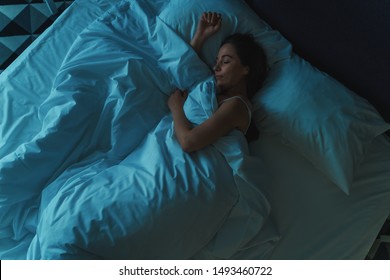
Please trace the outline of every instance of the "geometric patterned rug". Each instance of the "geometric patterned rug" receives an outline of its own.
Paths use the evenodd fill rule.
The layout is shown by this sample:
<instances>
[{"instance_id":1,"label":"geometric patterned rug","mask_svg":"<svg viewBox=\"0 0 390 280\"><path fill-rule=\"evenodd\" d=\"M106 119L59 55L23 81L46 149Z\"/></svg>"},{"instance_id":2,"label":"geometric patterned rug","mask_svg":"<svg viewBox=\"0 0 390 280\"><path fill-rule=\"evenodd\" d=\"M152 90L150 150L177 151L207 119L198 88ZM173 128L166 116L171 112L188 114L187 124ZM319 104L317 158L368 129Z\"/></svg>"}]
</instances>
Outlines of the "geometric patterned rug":
<instances>
[{"instance_id":1,"label":"geometric patterned rug","mask_svg":"<svg viewBox=\"0 0 390 280\"><path fill-rule=\"evenodd\" d=\"M55 19L74 1L56 0L0 0L0 73L16 59L41 33L55 21Z\"/></svg>"}]
</instances>

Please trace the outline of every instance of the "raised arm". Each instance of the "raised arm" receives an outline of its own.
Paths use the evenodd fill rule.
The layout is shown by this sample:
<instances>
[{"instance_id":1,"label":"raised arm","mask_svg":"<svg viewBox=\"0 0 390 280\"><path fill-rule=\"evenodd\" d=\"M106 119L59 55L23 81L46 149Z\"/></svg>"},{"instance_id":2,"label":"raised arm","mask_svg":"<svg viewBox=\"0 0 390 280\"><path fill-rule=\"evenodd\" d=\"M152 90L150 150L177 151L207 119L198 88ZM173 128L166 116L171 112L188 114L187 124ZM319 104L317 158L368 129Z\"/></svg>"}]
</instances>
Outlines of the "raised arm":
<instances>
[{"instance_id":1,"label":"raised arm","mask_svg":"<svg viewBox=\"0 0 390 280\"><path fill-rule=\"evenodd\" d=\"M222 22L222 18L220 14L213 12L204 12L199 20L196 32L190 43L194 50L199 54L204 43L207 39L220 30Z\"/></svg>"}]
</instances>

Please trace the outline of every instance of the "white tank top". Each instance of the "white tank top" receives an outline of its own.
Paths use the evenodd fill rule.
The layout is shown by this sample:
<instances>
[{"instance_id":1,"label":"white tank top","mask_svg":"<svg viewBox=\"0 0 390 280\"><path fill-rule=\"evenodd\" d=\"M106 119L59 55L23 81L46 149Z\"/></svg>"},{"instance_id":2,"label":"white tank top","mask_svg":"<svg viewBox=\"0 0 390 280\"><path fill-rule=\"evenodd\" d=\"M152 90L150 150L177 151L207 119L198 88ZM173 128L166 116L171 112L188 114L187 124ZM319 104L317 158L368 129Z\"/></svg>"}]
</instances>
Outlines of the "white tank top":
<instances>
[{"instance_id":1,"label":"white tank top","mask_svg":"<svg viewBox=\"0 0 390 280\"><path fill-rule=\"evenodd\" d=\"M235 98L237 98L243 102L245 104L248 111L248 115L249 121L248 125L244 133L245 134L246 134L249 128L251 122L252 116L252 111L251 106L247 103L243 97L239 96L233 96L228 98L227 98L221 101L219 104L220 105L225 102Z\"/></svg>"}]
</instances>

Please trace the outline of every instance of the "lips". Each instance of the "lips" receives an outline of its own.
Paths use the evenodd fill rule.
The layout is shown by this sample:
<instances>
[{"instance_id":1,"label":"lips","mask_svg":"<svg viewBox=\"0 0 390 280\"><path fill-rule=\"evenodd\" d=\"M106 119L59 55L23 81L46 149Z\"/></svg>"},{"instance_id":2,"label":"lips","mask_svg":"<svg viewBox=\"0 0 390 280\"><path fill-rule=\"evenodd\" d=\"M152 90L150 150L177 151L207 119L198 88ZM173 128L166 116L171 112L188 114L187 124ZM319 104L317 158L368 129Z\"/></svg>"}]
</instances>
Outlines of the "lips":
<instances>
[{"instance_id":1,"label":"lips","mask_svg":"<svg viewBox=\"0 0 390 280\"><path fill-rule=\"evenodd\" d=\"M218 79L222 79L224 77L221 75L215 75L215 77L218 81Z\"/></svg>"}]
</instances>

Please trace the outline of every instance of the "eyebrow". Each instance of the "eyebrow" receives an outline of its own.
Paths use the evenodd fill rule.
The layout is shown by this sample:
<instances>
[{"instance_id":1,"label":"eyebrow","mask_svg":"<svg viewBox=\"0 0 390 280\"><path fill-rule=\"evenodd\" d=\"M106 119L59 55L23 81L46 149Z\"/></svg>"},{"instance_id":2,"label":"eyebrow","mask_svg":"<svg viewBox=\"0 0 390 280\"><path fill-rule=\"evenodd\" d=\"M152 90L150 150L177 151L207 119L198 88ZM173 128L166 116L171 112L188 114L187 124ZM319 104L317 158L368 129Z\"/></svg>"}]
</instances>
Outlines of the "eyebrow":
<instances>
[{"instance_id":1,"label":"eyebrow","mask_svg":"<svg viewBox=\"0 0 390 280\"><path fill-rule=\"evenodd\" d=\"M233 56L229 55L225 54L227 55L223 55L221 58L221 59L225 57L233 58ZM218 57L215 58L218 59Z\"/></svg>"}]
</instances>

